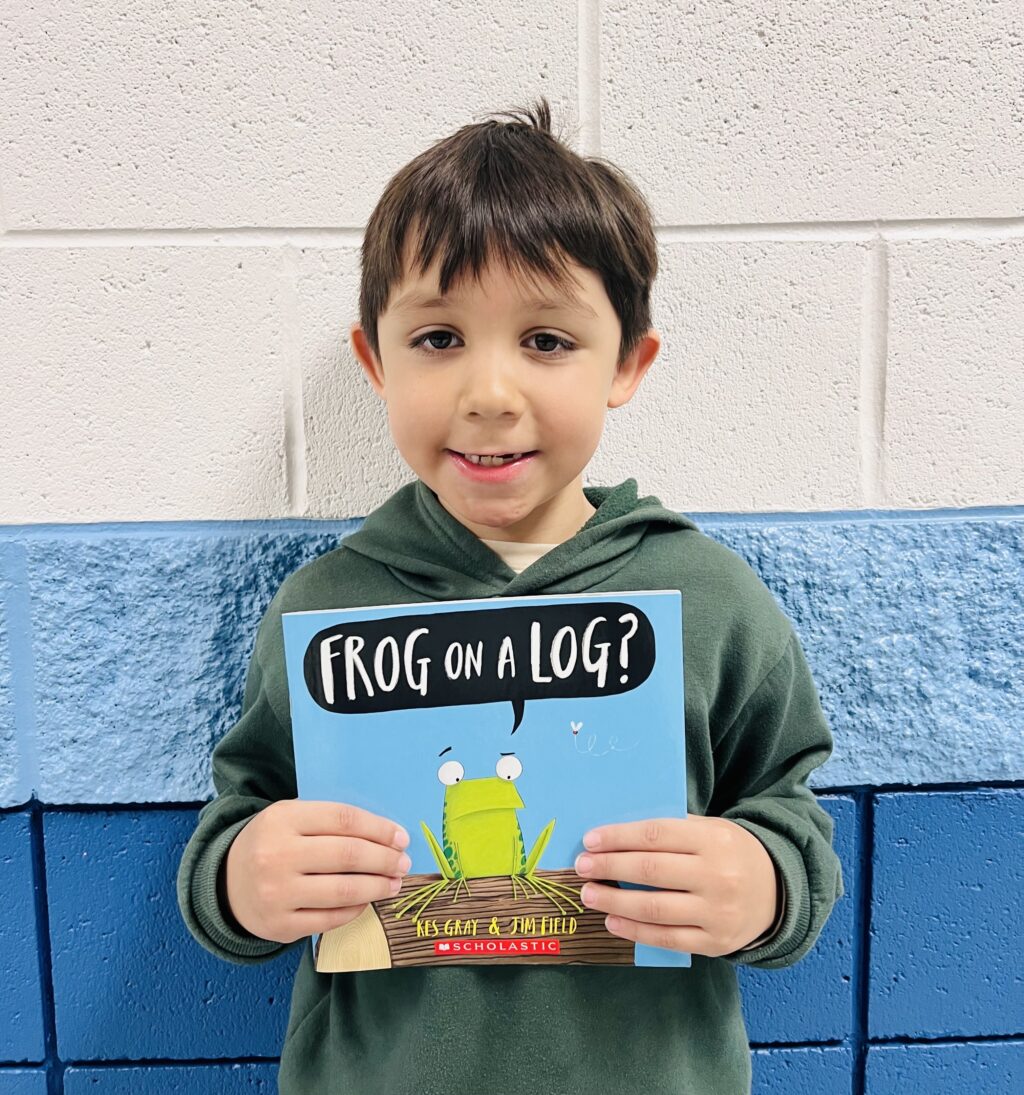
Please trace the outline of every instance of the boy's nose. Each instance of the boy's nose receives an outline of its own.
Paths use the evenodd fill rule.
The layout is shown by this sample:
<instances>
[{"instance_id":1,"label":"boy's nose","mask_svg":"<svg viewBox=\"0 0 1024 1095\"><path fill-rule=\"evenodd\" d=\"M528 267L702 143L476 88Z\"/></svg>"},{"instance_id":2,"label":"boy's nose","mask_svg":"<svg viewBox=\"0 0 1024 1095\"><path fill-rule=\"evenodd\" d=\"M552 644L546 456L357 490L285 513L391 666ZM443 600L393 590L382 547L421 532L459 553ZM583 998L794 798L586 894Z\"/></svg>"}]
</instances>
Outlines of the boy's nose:
<instances>
[{"instance_id":1,"label":"boy's nose","mask_svg":"<svg viewBox=\"0 0 1024 1095\"><path fill-rule=\"evenodd\" d=\"M506 414L522 414L525 402L516 373L516 366L505 361L498 355L487 357L479 357L467 363L462 395L462 410L464 414L488 417L495 417Z\"/></svg>"}]
</instances>

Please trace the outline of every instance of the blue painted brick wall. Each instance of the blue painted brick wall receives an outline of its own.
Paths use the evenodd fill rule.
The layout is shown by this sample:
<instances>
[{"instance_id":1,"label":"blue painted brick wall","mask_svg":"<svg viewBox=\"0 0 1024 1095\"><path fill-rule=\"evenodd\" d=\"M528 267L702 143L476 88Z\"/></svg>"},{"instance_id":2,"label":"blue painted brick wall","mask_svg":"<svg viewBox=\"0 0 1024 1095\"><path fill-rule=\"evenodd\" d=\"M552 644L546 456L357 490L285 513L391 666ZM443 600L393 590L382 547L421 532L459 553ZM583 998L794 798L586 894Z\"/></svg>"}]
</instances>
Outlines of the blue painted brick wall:
<instances>
[{"instance_id":1,"label":"blue painted brick wall","mask_svg":"<svg viewBox=\"0 0 1024 1095\"><path fill-rule=\"evenodd\" d=\"M808 1046L800 1048L767 1050L757 1049L752 1052L752 1095L768 1095L773 1092L788 1095L852 1095L853 1052L849 1047Z\"/></svg>"},{"instance_id":2,"label":"blue painted brick wall","mask_svg":"<svg viewBox=\"0 0 1024 1095\"><path fill-rule=\"evenodd\" d=\"M1001 1042L969 1042L953 1045L908 1045L871 1047L868 1054L866 1092L870 1095L940 1095L944 1093L978 1095L1020 1095L1024 1090L1024 1040Z\"/></svg>"},{"instance_id":3,"label":"blue painted brick wall","mask_svg":"<svg viewBox=\"0 0 1024 1095\"><path fill-rule=\"evenodd\" d=\"M875 805L871 950L871 1034L875 1037L951 1037L1024 1032L1024 909L1024 789L950 793L881 795Z\"/></svg>"},{"instance_id":4,"label":"blue painted brick wall","mask_svg":"<svg viewBox=\"0 0 1024 1095\"><path fill-rule=\"evenodd\" d=\"M0 591L8 627L20 629L0 643L0 686L8 649L15 711L27 728L7 744L12 769L25 774L5 788L32 786L46 804L193 801L209 796L209 751L239 713L243 674L261 614L284 577L303 562L332 548L360 522L212 525L165 531L143 526L112 529L24 531L0 553ZM1024 772L1024 743L1019 706L1024 680L1024 520L871 521L707 520L697 517L703 529L738 552L759 572L795 624L837 741L833 758L810 775L814 787L996 781ZM0 749L4 748L4 721L15 717L0 704ZM17 805L27 799L7 797L0 805Z\"/></svg>"},{"instance_id":5,"label":"blue painted brick wall","mask_svg":"<svg viewBox=\"0 0 1024 1095\"><path fill-rule=\"evenodd\" d=\"M28 541L26 566L34 652L34 707L39 750L38 797L49 803L93 803L187 801L211 794L208 753L238 715L245 669L260 617L287 573L336 545L340 533L270 532L244 527L237 530L205 529L193 536L132 531L125 534L40 535Z\"/></svg>"},{"instance_id":6,"label":"blue painted brick wall","mask_svg":"<svg viewBox=\"0 0 1024 1095\"><path fill-rule=\"evenodd\" d=\"M0 530L0 893L0 1095L224 1093L274 1091L298 948L259 967L222 963L197 945L180 922L175 893L176 868L209 787L209 752L239 712L244 669L260 615L285 574L334 545L360 522L277 523ZM1019 699L1024 687L1024 520L1013 514L919 520L889 515L825 518L699 518L700 527L746 557L773 590L800 635L836 736L836 753L811 779L832 818L847 889L811 955L788 971L739 970L753 1057L754 1095L956 1093L1007 1095L1024 1090L1024 967L1021 928L1024 738Z\"/></svg>"},{"instance_id":7,"label":"blue painted brick wall","mask_svg":"<svg viewBox=\"0 0 1024 1095\"><path fill-rule=\"evenodd\" d=\"M224 1064L219 1065L118 1067L90 1068L71 1067L65 1074L64 1095L274 1095L277 1091L277 1064Z\"/></svg>"},{"instance_id":8,"label":"blue painted brick wall","mask_svg":"<svg viewBox=\"0 0 1024 1095\"><path fill-rule=\"evenodd\" d=\"M846 893L837 903L815 947L802 961L789 969L768 971L740 967L738 971L742 993L744 1014L750 1041L760 1044L839 1041L851 1037L854 1025L853 1004L854 922L859 890L856 804L851 797L820 796L820 800L835 822L833 844L841 860Z\"/></svg>"},{"instance_id":9,"label":"blue painted brick wall","mask_svg":"<svg viewBox=\"0 0 1024 1095\"><path fill-rule=\"evenodd\" d=\"M0 1060L38 1062L45 1058L43 997L39 956L45 950L37 936L38 926L32 858L31 819L27 811L0 814L0 987Z\"/></svg>"},{"instance_id":10,"label":"blue painted brick wall","mask_svg":"<svg viewBox=\"0 0 1024 1095\"><path fill-rule=\"evenodd\" d=\"M285 1034L293 976L300 956L298 947L270 963L248 968L226 964L198 946L184 927L176 901L175 878L182 851L196 824L193 810L146 810L56 810L45 815L53 983L59 1056L71 1060L211 1058L278 1055Z\"/></svg>"},{"instance_id":11,"label":"blue painted brick wall","mask_svg":"<svg viewBox=\"0 0 1024 1095\"><path fill-rule=\"evenodd\" d=\"M0 1065L0 1095L48 1095L47 1084L47 1075L45 1070L39 1069L5 1068Z\"/></svg>"}]
</instances>

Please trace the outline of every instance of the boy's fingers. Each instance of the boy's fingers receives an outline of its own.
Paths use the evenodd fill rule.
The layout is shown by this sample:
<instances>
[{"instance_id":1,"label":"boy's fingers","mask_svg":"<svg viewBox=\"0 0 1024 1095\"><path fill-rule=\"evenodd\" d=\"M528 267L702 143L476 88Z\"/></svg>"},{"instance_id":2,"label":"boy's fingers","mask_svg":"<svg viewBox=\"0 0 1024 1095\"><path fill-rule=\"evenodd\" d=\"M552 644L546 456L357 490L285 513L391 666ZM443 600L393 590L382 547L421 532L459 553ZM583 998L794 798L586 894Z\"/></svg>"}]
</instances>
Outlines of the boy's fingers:
<instances>
[{"instance_id":1,"label":"boy's fingers","mask_svg":"<svg viewBox=\"0 0 1024 1095\"><path fill-rule=\"evenodd\" d=\"M305 875L295 900L302 903L296 911L300 913L312 909L338 909L386 899L397 892L401 881L374 874L358 874L328 875Z\"/></svg>"},{"instance_id":2,"label":"boy's fingers","mask_svg":"<svg viewBox=\"0 0 1024 1095\"><path fill-rule=\"evenodd\" d=\"M596 880L608 879L679 891L692 891L699 888L700 863L696 858L669 852L631 852L596 853L584 852L577 857L574 866L579 877Z\"/></svg>"},{"instance_id":3,"label":"boy's fingers","mask_svg":"<svg viewBox=\"0 0 1024 1095\"><path fill-rule=\"evenodd\" d=\"M411 865L408 855L400 850L357 837L347 837L320 835L303 841L295 860L296 869L303 874L326 874L353 873L398 876L404 875Z\"/></svg>"},{"instance_id":4,"label":"boy's fingers","mask_svg":"<svg viewBox=\"0 0 1024 1095\"><path fill-rule=\"evenodd\" d=\"M606 918L606 929L614 935L652 946L695 954L719 956L725 952L716 947L710 934L703 929L687 926L651 925L616 916L610 916Z\"/></svg>"},{"instance_id":5,"label":"boy's fingers","mask_svg":"<svg viewBox=\"0 0 1024 1095\"><path fill-rule=\"evenodd\" d=\"M297 804L293 808L296 828L300 835L328 835L360 837L382 845L403 849L409 844L408 833L393 821L351 804L300 800L292 800Z\"/></svg>"},{"instance_id":6,"label":"boy's fingers","mask_svg":"<svg viewBox=\"0 0 1024 1095\"><path fill-rule=\"evenodd\" d=\"M688 815L686 819L678 818L655 818L598 827L584 834L583 843L588 851L609 851L650 849L656 851L695 854L702 849L702 823L707 820L697 815Z\"/></svg>"},{"instance_id":7,"label":"boy's fingers","mask_svg":"<svg viewBox=\"0 0 1024 1095\"><path fill-rule=\"evenodd\" d=\"M581 896L585 905L589 908L619 916L643 923L696 927L703 928L707 909L706 901L690 893L659 890L644 890L622 889L589 881L582 889Z\"/></svg>"},{"instance_id":8,"label":"boy's fingers","mask_svg":"<svg viewBox=\"0 0 1024 1095\"><path fill-rule=\"evenodd\" d=\"M310 936L316 933L322 933L352 922L364 911L367 905L329 909L303 909L292 913L290 919L292 924L300 931L302 936Z\"/></svg>"}]
</instances>

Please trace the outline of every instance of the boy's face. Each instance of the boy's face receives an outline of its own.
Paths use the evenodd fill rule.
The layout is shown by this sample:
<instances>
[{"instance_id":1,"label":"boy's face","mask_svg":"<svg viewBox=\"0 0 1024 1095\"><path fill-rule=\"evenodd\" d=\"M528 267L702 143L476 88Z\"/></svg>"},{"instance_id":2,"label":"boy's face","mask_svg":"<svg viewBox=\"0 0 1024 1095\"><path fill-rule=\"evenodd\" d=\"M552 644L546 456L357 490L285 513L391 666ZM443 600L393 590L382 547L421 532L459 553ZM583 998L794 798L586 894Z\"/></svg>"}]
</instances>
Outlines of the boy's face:
<instances>
[{"instance_id":1,"label":"boy's face","mask_svg":"<svg viewBox=\"0 0 1024 1095\"><path fill-rule=\"evenodd\" d=\"M537 307L535 297L558 298L554 285L521 284L498 263L482 271L480 283L467 279L452 288L448 303L431 307L409 299L438 297L437 263L421 278L409 276L394 290L377 326L382 360L376 361L358 322L349 329L354 351L375 390L386 402L391 432L402 457L454 517L481 538L558 543L572 536L595 511L582 492L582 473L598 446L607 409L628 402L661 346L657 332L651 329L628 360L616 370L621 325L597 273L573 263L570 270L579 283L576 302L560 299L556 310ZM490 467L474 463L465 454L525 454L505 467Z\"/></svg>"}]
</instances>

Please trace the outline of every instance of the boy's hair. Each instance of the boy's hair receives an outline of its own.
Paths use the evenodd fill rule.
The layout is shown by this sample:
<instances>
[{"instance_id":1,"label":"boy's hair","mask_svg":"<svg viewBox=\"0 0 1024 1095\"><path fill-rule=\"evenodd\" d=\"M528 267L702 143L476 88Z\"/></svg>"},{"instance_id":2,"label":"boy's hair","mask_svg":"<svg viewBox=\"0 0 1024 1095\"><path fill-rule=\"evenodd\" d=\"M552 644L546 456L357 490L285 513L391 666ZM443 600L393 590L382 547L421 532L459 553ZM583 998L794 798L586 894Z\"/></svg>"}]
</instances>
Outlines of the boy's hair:
<instances>
[{"instance_id":1,"label":"boy's hair","mask_svg":"<svg viewBox=\"0 0 1024 1095\"><path fill-rule=\"evenodd\" d=\"M426 149L391 178L369 219L361 248L360 323L373 354L380 361L377 323L394 287L405 277L402 258L407 231L419 245L413 259L422 275L443 245L439 289L442 296L469 270L477 278L490 260L492 247L508 270L532 281L531 272L548 279L567 296L575 295L565 256L598 273L622 326L617 364L624 362L650 326L650 290L657 271L657 248L651 211L643 196L620 168L598 157L580 157L551 133L549 102L542 96L532 111L504 111L492 116L518 119L507 123L491 120L465 126Z\"/></svg>"}]
</instances>

